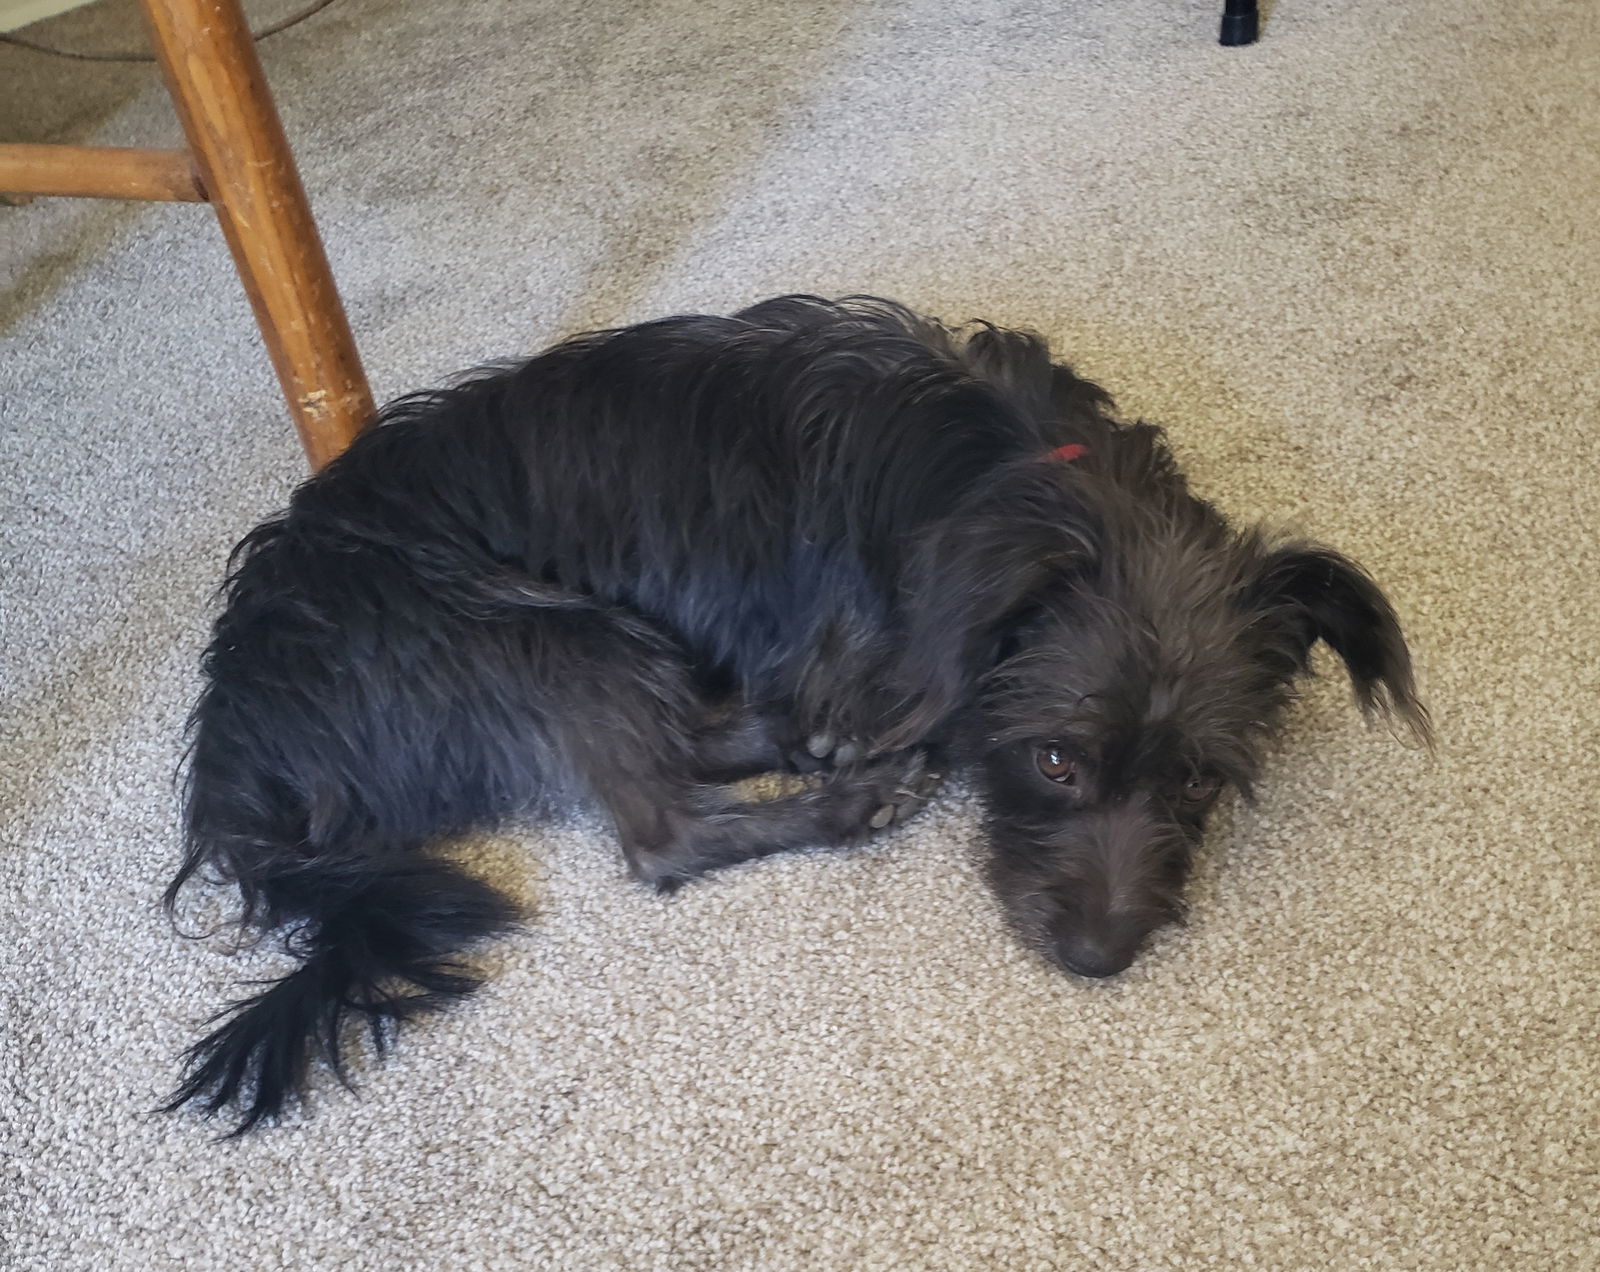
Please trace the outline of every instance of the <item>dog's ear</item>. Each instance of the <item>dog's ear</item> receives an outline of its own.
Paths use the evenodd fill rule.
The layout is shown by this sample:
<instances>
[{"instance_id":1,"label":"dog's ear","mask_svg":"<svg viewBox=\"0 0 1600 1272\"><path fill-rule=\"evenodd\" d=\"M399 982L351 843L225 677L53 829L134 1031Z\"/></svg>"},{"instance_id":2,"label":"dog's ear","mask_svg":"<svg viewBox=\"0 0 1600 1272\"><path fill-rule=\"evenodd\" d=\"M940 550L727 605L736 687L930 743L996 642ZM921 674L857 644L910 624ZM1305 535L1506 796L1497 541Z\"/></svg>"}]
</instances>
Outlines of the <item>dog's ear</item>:
<instances>
[{"instance_id":1,"label":"dog's ear","mask_svg":"<svg viewBox=\"0 0 1600 1272\"><path fill-rule=\"evenodd\" d=\"M886 748L915 744L961 706L981 675L994 664L1005 637L1051 586L1093 557L1094 532L1063 498L1060 479L1037 461L1015 473L942 522L918 548L903 601L907 638L896 660L894 681L901 700L878 744Z\"/></svg>"},{"instance_id":2,"label":"dog's ear","mask_svg":"<svg viewBox=\"0 0 1600 1272\"><path fill-rule=\"evenodd\" d=\"M1415 691L1410 654L1392 606L1370 576L1356 564L1337 553L1316 545L1296 544L1268 553L1254 582L1244 592L1245 607L1262 610L1283 622L1300 670L1307 670L1311 648L1319 638L1331 647L1346 666L1358 704L1367 715L1378 711L1403 721L1421 743L1432 741L1429 714Z\"/></svg>"}]
</instances>

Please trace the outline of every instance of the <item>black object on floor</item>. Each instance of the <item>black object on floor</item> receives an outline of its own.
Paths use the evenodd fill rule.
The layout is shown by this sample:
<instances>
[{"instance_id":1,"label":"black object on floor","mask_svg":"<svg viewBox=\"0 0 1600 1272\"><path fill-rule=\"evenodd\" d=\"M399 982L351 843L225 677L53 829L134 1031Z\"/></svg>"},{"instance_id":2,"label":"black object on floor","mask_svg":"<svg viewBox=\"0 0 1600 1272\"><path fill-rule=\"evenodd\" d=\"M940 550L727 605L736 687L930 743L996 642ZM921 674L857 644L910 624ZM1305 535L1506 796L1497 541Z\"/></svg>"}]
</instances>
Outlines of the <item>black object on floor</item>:
<instances>
[{"instance_id":1,"label":"black object on floor","mask_svg":"<svg viewBox=\"0 0 1600 1272\"><path fill-rule=\"evenodd\" d=\"M1259 13L1258 0L1225 0L1225 8L1221 23L1220 42L1223 46L1238 46L1252 44L1258 39L1259 23Z\"/></svg>"}]
</instances>

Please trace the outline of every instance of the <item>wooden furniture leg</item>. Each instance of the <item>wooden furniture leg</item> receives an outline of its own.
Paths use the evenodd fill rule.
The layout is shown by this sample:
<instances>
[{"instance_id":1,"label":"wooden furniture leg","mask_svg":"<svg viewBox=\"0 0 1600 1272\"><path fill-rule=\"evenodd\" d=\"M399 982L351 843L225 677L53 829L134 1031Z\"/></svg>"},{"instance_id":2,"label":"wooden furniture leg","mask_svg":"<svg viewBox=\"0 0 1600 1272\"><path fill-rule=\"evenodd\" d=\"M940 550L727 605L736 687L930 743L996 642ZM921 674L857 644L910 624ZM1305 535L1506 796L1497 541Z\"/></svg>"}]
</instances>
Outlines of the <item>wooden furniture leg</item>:
<instances>
[{"instance_id":1,"label":"wooden furniture leg","mask_svg":"<svg viewBox=\"0 0 1600 1272\"><path fill-rule=\"evenodd\" d=\"M27 191L22 197L49 195L168 201L207 201L189 156L185 151L66 145L0 144L0 189L8 193Z\"/></svg>"},{"instance_id":2,"label":"wooden furniture leg","mask_svg":"<svg viewBox=\"0 0 1600 1272\"><path fill-rule=\"evenodd\" d=\"M163 200L209 200L215 209L309 459L318 468L342 451L373 414L372 398L318 233L238 0L140 0L153 33L156 53L189 143L189 152L67 146L0 145L0 190L20 195L49 194Z\"/></svg>"},{"instance_id":3,"label":"wooden furniture leg","mask_svg":"<svg viewBox=\"0 0 1600 1272\"><path fill-rule=\"evenodd\" d=\"M154 35L155 48L203 184L213 204L312 465L318 468L342 450L372 414L372 400L342 305L286 139L237 0L141 0Z\"/></svg>"}]
</instances>

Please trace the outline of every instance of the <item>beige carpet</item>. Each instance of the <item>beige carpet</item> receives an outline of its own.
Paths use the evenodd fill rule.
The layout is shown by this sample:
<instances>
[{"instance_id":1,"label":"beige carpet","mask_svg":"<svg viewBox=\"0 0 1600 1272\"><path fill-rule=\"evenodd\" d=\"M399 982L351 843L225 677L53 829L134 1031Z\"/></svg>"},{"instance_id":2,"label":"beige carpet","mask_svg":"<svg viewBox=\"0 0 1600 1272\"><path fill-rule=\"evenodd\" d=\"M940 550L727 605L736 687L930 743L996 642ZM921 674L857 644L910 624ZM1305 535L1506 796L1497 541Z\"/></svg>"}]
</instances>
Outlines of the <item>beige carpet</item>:
<instances>
[{"instance_id":1,"label":"beige carpet","mask_svg":"<svg viewBox=\"0 0 1600 1272\"><path fill-rule=\"evenodd\" d=\"M585 325L740 304L781 289L882 291L939 313L1036 325L1135 412L1167 423L1199 486L1239 517L1287 520L1365 560L1407 617L1442 740L1432 760L1361 724L1332 673L1306 693L1257 806L1230 809L1193 887L1194 917L1115 984L1074 983L1015 947L976 875L974 808L957 783L924 818L870 851L762 863L659 901L631 884L593 819L515 830L469 848L480 868L537 908L530 930L485 953L494 978L478 1000L407 1035L387 1064L360 1063L358 1096L322 1081L306 1117L227 1146L194 1117L150 1117L198 1020L276 957L174 936L155 906L177 852L172 777L212 589L232 541L282 501L303 470L248 312L207 209L51 201L0 211L3 245L3 857L3 1267L22 1270L419 1268L820 1272L1206 1268L1570 1270L1600 1267L1596 864L1600 829L1600 20L1591 0L1280 0L1257 48L1216 47L1217 0L893 2L343 0L262 46L378 391L386 396ZM60 61L0 46L0 128L7 139L165 142L175 131L151 69ZM98 6L28 32L82 49L130 45L128 9ZM252 4L263 23L296 3Z\"/></svg>"}]
</instances>

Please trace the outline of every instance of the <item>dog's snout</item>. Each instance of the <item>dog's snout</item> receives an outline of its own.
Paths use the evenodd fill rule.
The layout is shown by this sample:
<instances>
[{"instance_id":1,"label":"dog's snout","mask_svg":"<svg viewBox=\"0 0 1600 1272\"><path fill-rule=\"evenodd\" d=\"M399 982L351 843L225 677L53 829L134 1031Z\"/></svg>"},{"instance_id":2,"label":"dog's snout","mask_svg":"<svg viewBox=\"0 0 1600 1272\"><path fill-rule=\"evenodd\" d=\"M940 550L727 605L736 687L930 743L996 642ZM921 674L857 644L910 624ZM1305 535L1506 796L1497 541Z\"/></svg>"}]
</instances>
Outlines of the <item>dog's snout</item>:
<instances>
[{"instance_id":1,"label":"dog's snout","mask_svg":"<svg viewBox=\"0 0 1600 1272\"><path fill-rule=\"evenodd\" d=\"M1120 945L1082 934L1074 934L1059 939L1056 944L1056 951L1059 962L1069 971L1088 978L1102 979L1117 975L1131 965L1138 946L1125 944Z\"/></svg>"}]
</instances>

